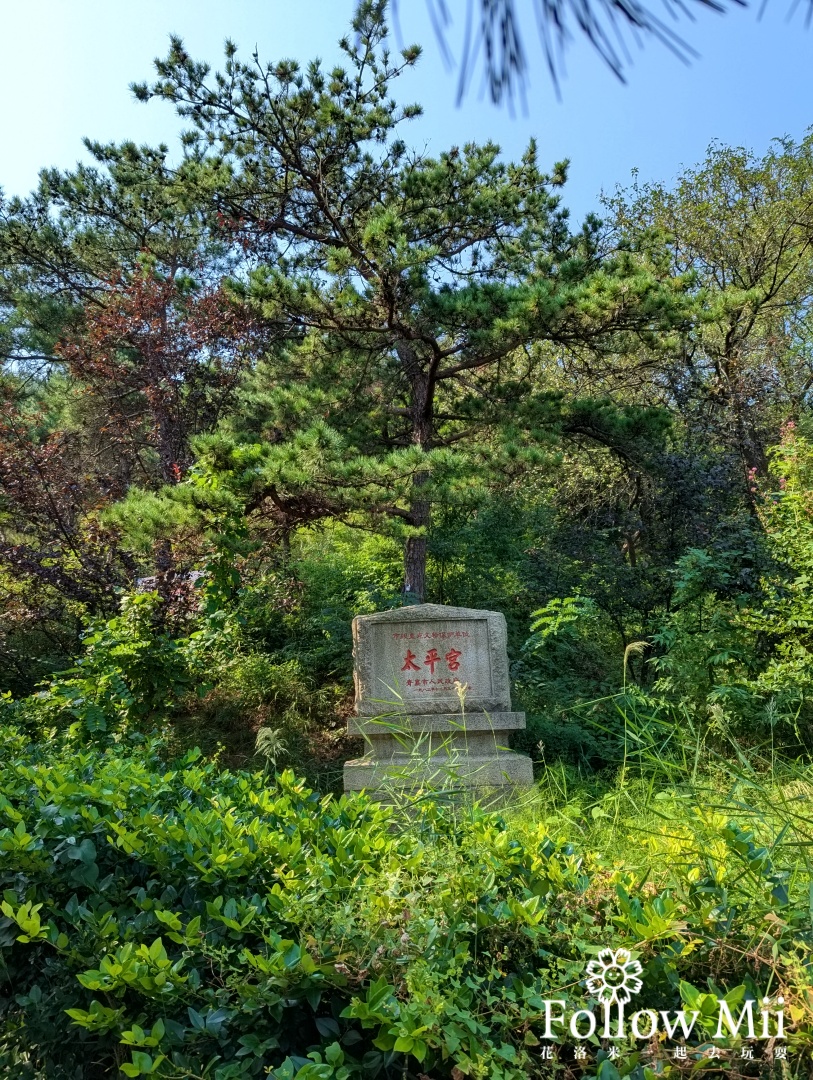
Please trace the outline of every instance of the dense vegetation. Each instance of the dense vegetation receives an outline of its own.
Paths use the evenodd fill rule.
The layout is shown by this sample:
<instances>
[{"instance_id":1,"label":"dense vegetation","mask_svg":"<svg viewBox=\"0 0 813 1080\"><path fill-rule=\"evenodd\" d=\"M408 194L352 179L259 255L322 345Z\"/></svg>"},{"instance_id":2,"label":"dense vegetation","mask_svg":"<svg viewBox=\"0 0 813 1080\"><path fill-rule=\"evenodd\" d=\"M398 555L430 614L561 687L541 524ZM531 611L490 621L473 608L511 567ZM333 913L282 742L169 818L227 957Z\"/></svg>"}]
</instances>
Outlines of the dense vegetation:
<instances>
[{"instance_id":1,"label":"dense vegetation","mask_svg":"<svg viewBox=\"0 0 813 1080\"><path fill-rule=\"evenodd\" d=\"M316 1078L594 1076L809 1076L813 999L810 969L813 673L813 337L813 139L778 142L763 156L719 145L674 185L620 190L578 228L560 203L566 167L541 172L534 145L519 163L504 163L495 145L455 147L435 159L409 148L405 126L418 109L391 101L399 72L419 53L387 54L382 3L361 5L343 67L243 64L229 45L224 73L212 77L175 40L154 84L135 93L171 99L189 125L178 161L165 148L88 144L97 166L45 171L29 199L0 199L0 1059L3 1075L40 1080L114 1076ZM540 787L513 807L492 813L441 790L387 804L339 796L342 762L362 749L345 731L352 700L350 621L354 615L423 600L504 611L508 621L514 701L529 717L518 746L534 758ZM598 1007L583 981L586 959L622 945L641 963L648 1008L699 1010L693 1036L640 1043L592 1037L582 1058L566 1039L550 1057L542 1002L568 994L575 1007ZM718 996L737 1006L766 997L784 999L789 1056L731 1035L722 1061L704 1060Z\"/></svg>"},{"instance_id":2,"label":"dense vegetation","mask_svg":"<svg viewBox=\"0 0 813 1080\"><path fill-rule=\"evenodd\" d=\"M586 959L609 945L635 945L653 1008L698 1008L703 1017L682 1063L652 1044L589 1042L585 1064L567 1040L557 1055L562 1076L654 1077L658 1058L669 1076L694 1067L715 1034L717 995L737 1006L749 997L784 996L795 1075L807 1075L812 1004L804 971L810 942L809 867L810 821L797 800L810 800L810 776L789 772L771 788L730 772L688 802L686 790L652 793L643 777L603 794L549 784L503 817L427 800L413 808L409 823L393 830L393 810L359 796L322 799L285 771L271 786L263 775L226 772L192 754L167 771L159 746L135 751L37 747L8 731L3 813L11 826L0 835L6 870L2 942L10 982L0 1052L6 1075L42 1077L164 1076L228 1078L273 1075L304 1080L413 1074L516 1078L554 1074L544 1050L542 1000L575 993L577 1008L590 1003L580 984ZM744 1033L723 1040L728 1076L773 1075L771 1046L743 1061Z\"/></svg>"}]
</instances>

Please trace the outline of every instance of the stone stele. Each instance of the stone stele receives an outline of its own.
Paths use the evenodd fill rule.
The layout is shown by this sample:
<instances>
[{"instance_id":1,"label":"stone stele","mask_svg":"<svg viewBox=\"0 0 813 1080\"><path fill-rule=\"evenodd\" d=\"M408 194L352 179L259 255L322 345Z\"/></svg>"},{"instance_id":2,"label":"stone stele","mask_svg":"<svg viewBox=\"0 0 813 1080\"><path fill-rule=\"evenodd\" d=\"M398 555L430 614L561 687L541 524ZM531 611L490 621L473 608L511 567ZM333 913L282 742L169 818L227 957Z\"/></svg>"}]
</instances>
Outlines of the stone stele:
<instances>
[{"instance_id":1,"label":"stone stele","mask_svg":"<svg viewBox=\"0 0 813 1080\"><path fill-rule=\"evenodd\" d=\"M344 765L344 790L430 787L445 790L459 787L498 789L503 793L532 784L531 759L506 748L511 732L525 728L525 714L512 711L509 687L505 617L497 612L424 604L358 617L353 620L355 699L356 715L349 720L348 732L365 737L366 755Z\"/></svg>"}]
</instances>

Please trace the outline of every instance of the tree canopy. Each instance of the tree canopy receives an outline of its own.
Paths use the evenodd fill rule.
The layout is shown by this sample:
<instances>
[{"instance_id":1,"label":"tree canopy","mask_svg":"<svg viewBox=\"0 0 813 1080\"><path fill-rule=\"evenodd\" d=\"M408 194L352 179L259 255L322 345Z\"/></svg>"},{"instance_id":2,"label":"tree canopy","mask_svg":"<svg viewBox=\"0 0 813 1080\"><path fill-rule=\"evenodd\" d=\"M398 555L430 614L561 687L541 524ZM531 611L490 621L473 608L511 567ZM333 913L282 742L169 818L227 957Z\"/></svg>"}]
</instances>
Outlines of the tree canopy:
<instances>
[{"instance_id":1,"label":"tree canopy","mask_svg":"<svg viewBox=\"0 0 813 1080\"><path fill-rule=\"evenodd\" d=\"M601 248L597 220L572 233L557 193L565 177L564 166L542 173L533 143L519 163L504 163L495 144L456 146L436 159L409 150L400 128L418 109L396 107L391 84L420 54L407 48L396 63L387 52L383 3L366 3L354 21L355 37L342 43L349 66L326 72L318 65L243 63L230 47L224 72L213 77L175 41L154 85L137 87L139 97L166 97L193 126L186 139L196 158L185 179L214 198L223 230L250 252L245 272L230 288L279 335L278 344L255 377L251 405L255 434L216 435L208 443L209 460L228 473L254 508L267 501L291 523L362 512L406 525L404 594L424 599L427 531L433 502L469 492L480 478L532 461L558 425L579 426L567 403L531 388L534 364L528 349L540 341L607 352L623 336L646 337L680 320L678 279L660 281L641 256Z\"/></svg>"}]
</instances>

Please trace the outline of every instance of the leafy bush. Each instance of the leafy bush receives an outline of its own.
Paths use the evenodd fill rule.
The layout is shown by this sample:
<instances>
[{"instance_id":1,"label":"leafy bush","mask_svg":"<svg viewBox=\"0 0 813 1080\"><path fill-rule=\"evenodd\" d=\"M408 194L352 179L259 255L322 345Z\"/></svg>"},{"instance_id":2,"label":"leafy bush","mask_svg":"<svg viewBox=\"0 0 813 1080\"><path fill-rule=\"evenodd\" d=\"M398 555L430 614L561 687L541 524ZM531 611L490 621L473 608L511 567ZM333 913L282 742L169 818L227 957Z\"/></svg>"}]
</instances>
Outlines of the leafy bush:
<instances>
[{"instance_id":1,"label":"leafy bush","mask_svg":"<svg viewBox=\"0 0 813 1080\"><path fill-rule=\"evenodd\" d=\"M70 723L74 735L80 738L104 732L123 734L143 724L152 727L193 683L188 659L181 644L156 625L156 611L160 602L155 592L123 596L120 614L107 620L93 620L83 638L84 652L72 667L55 675L41 691L21 704L21 712L37 724L63 726Z\"/></svg>"},{"instance_id":2,"label":"leafy bush","mask_svg":"<svg viewBox=\"0 0 813 1080\"><path fill-rule=\"evenodd\" d=\"M227 564L219 574L207 571L202 577L198 609L185 620L185 636L173 637L166 626L166 605L157 593L138 593L122 596L119 614L105 620L90 620L82 639L83 651L71 667L55 674L34 694L13 701L8 694L0 698L0 716L25 728L33 736L41 737L55 730L67 730L74 744L118 742L160 732L178 752L198 744L213 754L223 747L231 758L244 763L252 753L258 727L277 728L302 769L309 770L317 743L321 754L336 733L336 713L347 695L346 681L317 679L311 668L283 649L272 655L254 650L238 605L224 601L222 578L230 572Z\"/></svg>"},{"instance_id":3,"label":"leafy bush","mask_svg":"<svg viewBox=\"0 0 813 1080\"><path fill-rule=\"evenodd\" d=\"M526 715L526 728L512 736L512 748L516 751L527 753L533 760L536 773L540 774L552 762L559 762L593 771L602 769L617 753L617 739L608 739L584 722L579 723L577 714L571 722L532 713Z\"/></svg>"},{"instance_id":4,"label":"leafy bush","mask_svg":"<svg viewBox=\"0 0 813 1080\"><path fill-rule=\"evenodd\" d=\"M795 723L803 712L805 721L810 719L813 699L813 599L810 586L813 569L813 442L798 431L792 422L784 425L781 442L773 448L770 471L777 490L766 494L761 505L761 516L771 554L785 572L763 582L764 597L761 606L746 609L743 621L753 636L771 643L768 660L754 682L754 690L764 699L773 700L776 714Z\"/></svg>"},{"instance_id":5,"label":"leafy bush","mask_svg":"<svg viewBox=\"0 0 813 1080\"><path fill-rule=\"evenodd\" d=\"M640 959L648 998L660 1009L725 991L730 1000L784 994L794 1057L804 1076L812 1043L808 866L813 778L802 771L762 794L752 779L750 810L735 779L735 790L663 791L649 801L639 781L606 791L566 790L565 773L532 803L505 816L423 800L405 820L363 797L320 798L286 772L271 787L261 774L220 772L193 754L169 769L153 747L128 753L87 749L67 755L58 743L34 746L10 727L1 732L7 756L0 783L0 949L0 1065L5 1075L36 1080L94 1080L117 1075L224 1079L271 1074L281 1080L340 1080L404 1076L521 1078L552 1075L544 1056L542 999L566 997L577 1007L595 1008L595 998L580 986L586 961L603 947L625 945ZM658 1063L629 1044L614 1064L607 1041L588 1041L592 1064L577 1065L567 1044L560 1047L561 1075L634 1078L677 1075L667 1059ZM750 1073L770 1072L770 1052Z\"/></svg>"},{"instance_id":6,"label":"leafy bush","mask_svg":"<svg viewBox=\"0 0 813 1080\"><path fill-rule=\"evenodd\" d=\"M764 548L768 559L757 588L744 588L741 552L690 550L678 560L672 610L666 615L654 640L661 652L651 661L660 675L653 688L667 700L679 704L710 725L734 730L746 745L768 740L791 747L810 746L809 722L813 715L813 603L809 589L813 564L813 444L789 423L772 453L769 490L760 493L754 481L753 490L764 531Z\"/></svg>"}]
</instances>

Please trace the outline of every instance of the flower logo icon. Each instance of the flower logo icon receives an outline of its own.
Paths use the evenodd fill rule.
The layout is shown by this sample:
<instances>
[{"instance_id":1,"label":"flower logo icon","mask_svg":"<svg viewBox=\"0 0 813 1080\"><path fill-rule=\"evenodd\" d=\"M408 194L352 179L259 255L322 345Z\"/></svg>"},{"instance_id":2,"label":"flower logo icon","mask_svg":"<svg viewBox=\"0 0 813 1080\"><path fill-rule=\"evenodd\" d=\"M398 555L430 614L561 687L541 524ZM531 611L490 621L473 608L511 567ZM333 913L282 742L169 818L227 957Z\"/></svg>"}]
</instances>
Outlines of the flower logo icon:
<instances>
[{"instance_id":1,"label":"flower logo icon","mask_svg":"<svg viewBox=\"0 0 813 1080\"><path fill-rule=\"evenodd\" d=\"M639 976L643 969L638 961L632 960L629 951L623 948L617 950L605 949L600 952L596 960L590 961L587 965L587 989L606 1005L628 1002L633 994L638 994L643 984Z\"/></svg>"}]
</instances>

